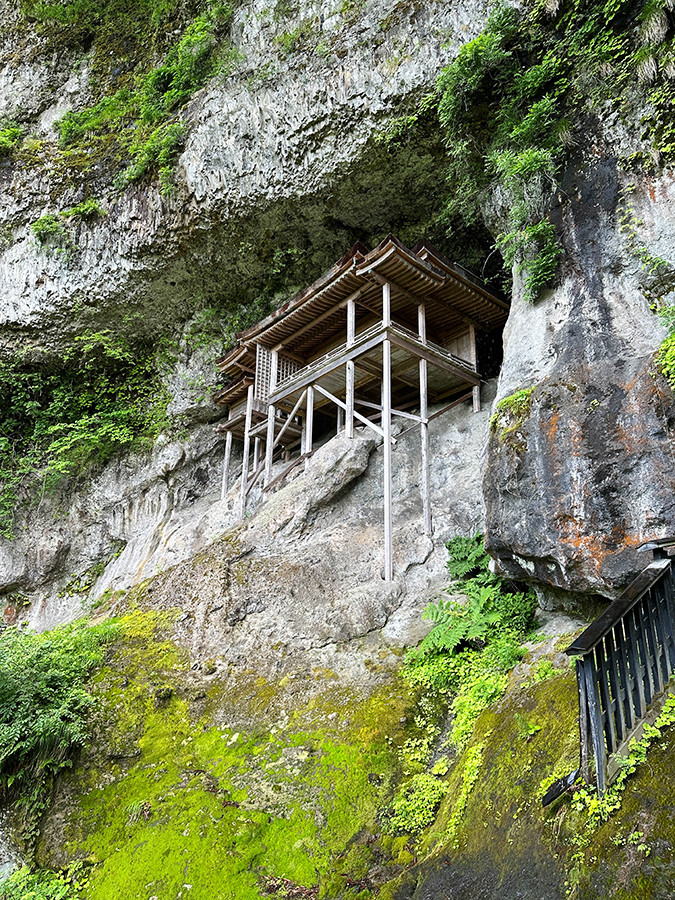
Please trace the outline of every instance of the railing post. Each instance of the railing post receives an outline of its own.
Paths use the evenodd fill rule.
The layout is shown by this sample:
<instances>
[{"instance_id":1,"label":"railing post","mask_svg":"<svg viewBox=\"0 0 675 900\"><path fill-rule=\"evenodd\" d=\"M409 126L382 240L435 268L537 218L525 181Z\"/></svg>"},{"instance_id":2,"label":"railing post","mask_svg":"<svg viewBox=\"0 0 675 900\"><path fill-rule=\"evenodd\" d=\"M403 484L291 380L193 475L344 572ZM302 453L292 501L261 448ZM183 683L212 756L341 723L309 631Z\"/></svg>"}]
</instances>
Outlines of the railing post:
<instances>
[{"instance_id":1,"label":"railing post","mask_svg":"<svg viewBox=\"0 0 675 900\"><path fill-rule=\"evenodd\" d=\"M592 656L591 652L584 657L582 663L584 671L584 676L592 742L596 767L597 782L600 795L605 794L607 783L607 759L599 694Z\"/></svg>"}]
</instances>

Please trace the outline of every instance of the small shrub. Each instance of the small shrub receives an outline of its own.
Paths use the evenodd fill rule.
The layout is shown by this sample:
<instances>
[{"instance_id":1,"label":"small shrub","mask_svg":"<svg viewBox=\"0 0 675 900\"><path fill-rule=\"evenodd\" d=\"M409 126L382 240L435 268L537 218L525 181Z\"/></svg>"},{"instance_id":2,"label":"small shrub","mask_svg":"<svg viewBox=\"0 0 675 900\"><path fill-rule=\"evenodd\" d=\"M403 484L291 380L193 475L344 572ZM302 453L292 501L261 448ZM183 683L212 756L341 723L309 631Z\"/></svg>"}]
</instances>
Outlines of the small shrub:
<instances>
[{"instance_id":1,"label":"small shrub","mask_svg":"<svg viewBox=\"0 0 675 900\"><path fill-rule=\"evenodd\" d=\"M43 246L62 242L66 239L67 233L62 219L57 214L46 214L31 224L31 229L38 245Z\"/></svg>"},{"instance_id":2,"label":"small shrub","mask_svg":"<svg viewBox=\"0 0 675 900\"><path fill-rule=\"evenodd\" d=\"M170 193L173 186L173 175L175 163L181 150L184 145L186 133L185 126L179 123L174 123L167 125L163 125L154 130L148 139L132 146L132 153L135 158L135 162L124 171L118 183L119 187L139 180L150 171L157 170L159 174L162 193L166 195Z\"/></svg>"},{"instance_id":3,"label":"small shrub","mask_svg":"<svg viewBox=\"0 0 675 900\"><path fill-rule=\"evenodd\" d=\"M674 391L675 389L675 330L662 343L656 358L658 368L662 375L667 379Z\"/></svg>"},{"instance_id":4,"label":"small shrub","mask_svg":"<svg viewBox=\"0 0 675 900\"><path fill-rule=\"evenodd\" d=\"M61 215L66 218L79 218L85 220L89 220L98 217L103 217L107 215L106 211L102 208L99 202L93 198L89 198L72 207L61 212Z\"/></svg>"},{"instance_id":5,"label":"small shrub","mask_svg":"<svg viewBox=\"0 0 675 900\"><path fill-rule=\"evenodd\" d=\"M298 51L305 48L308 44L315 31L313 20L308 19L303 21L292 31L285 31L274 38L274 43L287 57Z\"/></svg>"},{"instance_id":6,"label":"small shrub","mask_svg":"<svg viewBox=\"0 0 675 900\"><path fill-rule=\"evenodd\" d=\"M423 615L435 625L416 650L409 653L403 673L408 681L423 688L454 694L451 706L453 721L450 741L458 749L464 748L471 734L476 717L503 695L508 683L507 672L525 655L520 643L533 624L537 604L533 591L511 591L504 580L489 572L489 557L484 549L482 535L471 538L455 538L447 544L450 554L448 568L455 578L451 589L464 593L467 598L465 602L439 600L426 608Z\"/></svg>"},{"instance_id":7,"label":"small shrub","mask_svg":"<svg viewBox=\"0 0 675 900\"><path fill-rule=\"evenodd\" d=\"M85 685L88 675L102 662L105 646L118 636L116 625L107 624L90 627L83 622L42 634L24 633L9 628L0 638L0 796L5 802L15 800L30 813L40 809L52 779L62 769L70 765L74 751L83 744L87 733L87 715L94 701Z\"/></svg>"},{"instance_id":8,"label":"small shrub","mask_svg":"<svg viewBox=\"0 0 675 900\"><path fill-rule=\"evenodd\" d=\"M0 127L0 158L8 156L18 147L22 140L24 135L24 129L18 125L8 124L4 127Z\"/></svg>"},{"instance_id":9,"label":"small shrub","mask_svg":"<svg viewBox=\"0 0 675 900\"><path fill-rule=\"evenodd\" d=\"M13 873L4 881L0 885L0 900L77 900L88 883L87 863L78 860L60 873L47 870L41 870L34 872L25 867Z\"/></svg>"}]
</instances>

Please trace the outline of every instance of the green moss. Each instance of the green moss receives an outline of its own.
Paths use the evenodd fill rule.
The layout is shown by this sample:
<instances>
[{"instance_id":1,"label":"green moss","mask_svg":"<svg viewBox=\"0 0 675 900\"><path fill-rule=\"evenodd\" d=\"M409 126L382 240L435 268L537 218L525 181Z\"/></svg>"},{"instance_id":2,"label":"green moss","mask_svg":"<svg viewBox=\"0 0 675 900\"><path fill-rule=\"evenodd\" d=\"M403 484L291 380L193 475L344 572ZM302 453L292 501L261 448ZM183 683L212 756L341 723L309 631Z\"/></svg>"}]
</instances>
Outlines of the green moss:
<instances>
[{"instance_id":1,"label":"green moss","mask_svg":"<svg viewBox=\"0 0 675 900\"><path fill-rule=\"evenodd\" d=\"M278 35L274 39L274 44L287 56L304 49L308 49L318 36L315 19L305 19L296 28L290 31L285 31Z\"/></svg>"},{"instance_id":2,"label":"green moss","mask_svg":"<svg viewBox=\"0 0 675 900\"><path fill-rule=\"evenodd\" d=\"M657 355L657 365L660 372L668 381L671 387L675 390L675 330L662 343Z\"/></svg>"},{"instance_id":3,"label":"green moss","mask_svg":"<svg viewBox=\"0 0 675 900\"><path fill-rule=\"evenodd\" d=\"M490 419L491 432L498 435L500 443L511 439L511 443L517 448L522 447L522 442L516 440L515 436L520 430L529 416L533 396L536 386L525 389L521 389L506 397L498 402L496 411Z\"/></svg>"},{"instance_id":4,"label":"green moss","mask_svg":"<svg viewBox=\"0 0 675 900\"><path fill-rule=\"evenodd\" d=\"M401 717L412 697L406 686L391 681L366 697L347 692L327 673L314 675L327 686L310 704L300 701L282 727L275 724L275 694L284 695L287 686L252 677L215 683L197 704L185 685L189 662L170 640L171 617L136 610L118 620L123 633L108 664L95 679L95 694L101 703L95 741L72 776L66 778L61 793L69 798L64 858L94 859L86 900L129 898L143 891L159 898L189 895L203 900L259 898L269 879L282 879L306 887L318 886L324 896L342 895L349 884L360 884L372 864L373 848L358 835L376 827L377 811L386 803L397 762L396 746L402 739ZM217 726L216 720L233 711L249 726ZM50 826L47 822L41 852L44 862L50 861Z\"/></svg>"}]
</instances>

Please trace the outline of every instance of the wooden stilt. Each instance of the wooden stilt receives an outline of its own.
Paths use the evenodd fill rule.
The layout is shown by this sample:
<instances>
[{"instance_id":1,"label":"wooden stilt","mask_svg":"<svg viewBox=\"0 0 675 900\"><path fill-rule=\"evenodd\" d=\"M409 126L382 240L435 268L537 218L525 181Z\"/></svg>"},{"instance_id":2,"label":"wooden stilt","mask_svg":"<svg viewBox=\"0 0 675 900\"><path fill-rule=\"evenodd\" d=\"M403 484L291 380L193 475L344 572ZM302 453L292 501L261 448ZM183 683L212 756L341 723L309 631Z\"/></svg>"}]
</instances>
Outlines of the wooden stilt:
<instances>
[{"instance_id":1,"label":"wooden stilt","mask_svg":"<svg viewBox=\"0 0 675 900\"><path fill-rule=\"evenodd\" d=\"M266 454L263 486L267 486L271 480L272 472L274 449L274 422L276 414L276 407L271 403L268 407L267 433L266 440ZM271 354L271 364L269 393L271 394L276 386L277 375L278 371L278 350L273 350Z\"/></svg>"},{"instance_id":2,"label":"wooden stilt","mask_svg":"<svg viewBox=\"0 0 675 900\"><path fill-rule=\"evenodd\" d=\"M247 401L244 436L244 446L242 466L241 484L240 513L242 518L244 517L246 510L247 484L248 478L250 447L250 434L254 393L254 385L249 385L247 395Z\"/></svg>"},{"instance_id":3,"label":"wooden stilt","mask_svg":"<svg viewBox=\"0 0 675 900\"><path fill-rule=\"evenodd\" d=\"M477 359L476 336L475 326L472 323L469 327L470 345L470 360L476 370L477 368ZM473 412L480 412L481 406L480 383L473 388Z\"/></svg>"},{"instance_id":4,"label":"wooden stilt","mask_svg":"<svg viewBox=\"0 0 675 900\"><path fill-rule=\"evenodd\" d=\"M259 437L254 438L253 464L253 472L257 471L259 463L260 457L260 448L261 442Z\"/></svg>"},{"instance_id":5,"label":"wooden stilt","mask_svg":"<svg viewBox=\"0 0 675 900\"><path fill-rule=\"evenodd\" d=\"M221 500L224 500L227 494L229 483L229 469L231 456L232 440L232 432L228 431L226 435L225 453L224 458L221 491Z\"/></svg>"},{"instance_id":6,"label":"wooden stilt","mask_svg":"<svg viewBox=\"0 0 675 900\"><path fill-rule=\"evenodd\" d=\"M355 365L353 360L349 360L346 364L345 380L346 384L345 402L346 406L345 421L345 431L348 438L353 438L354 432L354 383ZM355 331L355 303L353 299L347 305L347 348L351 347L354 343Z\"/></svg>"},{"instance_id":7,"label":"wooden stilt","mask_svg":"<svg viewBox=\"0 0 675 900\"><path fill-rule=\"evenodd\" d=\"M314 404L314 387L310 385L307 389L307 408L305 428L305 441L304 454L312 453L313 447L313 426ZM309 460L305 460L305 469L308 466Z\"/></svg>"},{"instance_id":8,"label":"wooden stilt","mask_svg":"<svg viewBox=\"0 0 675 900\"><path fill-rule=\"evenodd\" d=\"M389 283L385 282L383 285L383 314L382 318L384 327L391 325L391 287Z\"/></svg>"},{"instance_id":9,"label":"wooden stilt","mask_svg":"<svg viewBox=\"0 0 675 900\"><path fill-rule=\"evenodd\" d=\"M427 363L426 359L419 359L420 418L421 458L420 488L423 508L423 525L425 535L431 537L433 530L433 526L431 514L429 456L428 415L428 394ZM425 305L421 303L418 307L418 326L419 338L426 345L426 326Z\"/></svg>"},{"instance_id":10,"label":"wooden stilt","mask_svg":"<svg viewBox=\"0 0 675 900\"><path fill-rule=\"evenodd\" d=\"M384 524L384 577L386 581L393 581L392 491L392 459L391 426L391 348L389 340L385 340L382 345L383 355L382 425L384 432L383 459Z\"/></svg>"},{"instance_id":11,"label":"wooden stilt","mask_svg":"<svg viewBox=\"0 0 675 900\"><path fill-rule=\"evenodd\" d=\"M382 426L384 433L383 458L384 531L384 577L386 581L393 581L393 533L392 510L392 454L391 431L391 344L388 338L382 342ZM388 326L391 321L391 291L389 283L384 283L383 288L383 326Z\"/></svg>"},{"instance_id":12,"label":"wooden stilt","mask_svg":"<svg viewBox=\"0 0 675 900\"><path fill-rule=\"evenodd\" d=\"M345 413L339 406L337 409L336 433L339 434L344 431L345 423Z\"/></svg>"}]
</instances>

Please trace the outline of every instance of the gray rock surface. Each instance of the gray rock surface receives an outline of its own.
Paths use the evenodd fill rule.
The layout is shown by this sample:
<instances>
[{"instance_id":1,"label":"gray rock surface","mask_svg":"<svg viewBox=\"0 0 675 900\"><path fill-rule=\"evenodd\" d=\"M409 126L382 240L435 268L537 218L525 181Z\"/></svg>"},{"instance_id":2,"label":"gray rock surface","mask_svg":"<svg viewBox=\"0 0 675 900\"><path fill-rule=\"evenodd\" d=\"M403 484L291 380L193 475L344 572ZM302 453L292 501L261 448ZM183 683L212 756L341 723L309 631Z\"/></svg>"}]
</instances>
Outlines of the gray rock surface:
<instances>
[{"instance_id":1,"label":"gray rock surface","mask_svg":"<svg viewBox=\"0 0 675 900\"><path fill-rule=\"evenodd\" d=\"M16 541L0 543L0 569L8 619L26 621L38 630L75 618L105 594L128 589L156 575L151 603L184 608L191 650L201 659L223 654L238 660L258 646L269 648L280 642L301 650L345 642L377 630L391 643L413 643L424 631L419 617L424 604L447 584L445 543L450 537L482 529L481 461L488 430L489 409L495 383L486 386L484 411L475 415L466 403L430 423L432 505L435 530L433 542L421 534L421 505L418 482L419 436L416 428L401 434L393 455L396 583L386 585L382 579L382 456L377 440L359 430L354 442L340 436L319 447L306 471L301 471L265 503L254 493L248 518L238 521L238 480L223 501L219 498L223 440L207 425L198 426L189 441L158 444L149 460L127 459L109 467L88 488L70 497L65 518L54 520L55 508L49 499L27 515Z\"/></svg>"},{"instance_id":2,"label":"gray rock surface","mask_svg":"<svg viewBox=\"0 0 675 900\"><path fill-rule=\"evenodd\" d=\"M116 328L126 328L124 312L135 307L134 329L182 321L198 296L238 297L239 283L260 265L258 247L285 245L291 232L315 254L329 252L328 265L345 251L339 229L357 226L360 233L387 228L386 216L398 218L405 204L411 206L411 190L401 191L400 176L387 189L389 157L384 150L360 172L358 166L373 136L407 100L429 87L458 46L480 33L488 5L481 0L449 6L428 0L368 2L354 20L342 14L340 0L327 4L303 0L292 17L276 22L268 0L255 0L238 8L232 28L232 44L242 57L236 73L224 80L216 78L192 99L184 113L189 135L177 169L177 191L171 199L161 197L158 185L129 187L123 194L101 184L99 199L109 215L81 226L72 236L77 248L69 260L35 244L29 224L45 213L69 207L82 197L60 177L47 156L37 171L18 167L0 170L0 222L11 227L11 241L0 253L0 341L30 336L56 348L87 322L115 322ZM57 57L48 62L37 35L23 37L29 45L19 65L11 36L0 47L0 81L26 116L40 119L43 129L68 107L89 103L86 65L71 72L72 59ZM311 48L321 41L322 53L307 49L287 56L273 39L283 31L291 32L304 23L316 32ZM0 22L16 25L16 11L4 1ZM378 196L362 188L369 178L378 185ZM410 175L417 164L408 157Z\"/></svg>"},{"instance_id":3,"label":"gray rock surface","mask_svg":"<svg viewBox=\"0 0 675 900\"><path fill-rule=\"evenodd\" d=\"M498 401L523 388L535 387L529 414L511 435L498 426L492 433L484 482L487 522L487 545L502 571L540 583L541 599L561 602L560 590L583 596L596 591L612 596L643 568L646 560L634 548L647 539L675 533L675 406L671 389L655 372L654 355L666 333L649 306L656 296L672 297L675 268L675 182L671 171L630 188L629 179L619 171L610 146L579 168L571 167L561 187L562 204L553 211L566 249L562 283L534 304L524 303L518 283L504 337L504 362L498 389ZM642 265L635 251L641 246L667 262L658 278ZM625 212L632 212L633 226L625 226ZM501 425L514 426L516 418L507 416Z\"/></svg>"}]
</instances>

